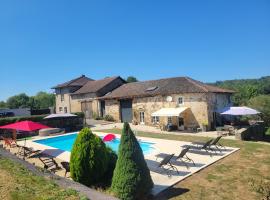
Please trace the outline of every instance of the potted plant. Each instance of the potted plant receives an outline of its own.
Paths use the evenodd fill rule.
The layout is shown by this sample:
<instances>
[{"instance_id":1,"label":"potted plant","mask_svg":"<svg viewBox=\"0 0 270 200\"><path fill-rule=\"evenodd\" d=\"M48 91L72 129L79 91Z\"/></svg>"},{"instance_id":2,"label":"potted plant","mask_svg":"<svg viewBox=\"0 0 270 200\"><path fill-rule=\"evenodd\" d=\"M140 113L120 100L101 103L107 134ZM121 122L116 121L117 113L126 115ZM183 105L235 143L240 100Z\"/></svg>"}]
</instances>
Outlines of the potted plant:
<instances>
[{"instance_id":1,"label":"potted plant","mask_svg":"<svg viewBox=\"0 0 270 200\"><path fill-rule=\"evenodd\" d=\"M206 121L202 123L202 131L205 132L207 131L208 125L208 121L207 123Z\"/></svg>"}]
</instances>

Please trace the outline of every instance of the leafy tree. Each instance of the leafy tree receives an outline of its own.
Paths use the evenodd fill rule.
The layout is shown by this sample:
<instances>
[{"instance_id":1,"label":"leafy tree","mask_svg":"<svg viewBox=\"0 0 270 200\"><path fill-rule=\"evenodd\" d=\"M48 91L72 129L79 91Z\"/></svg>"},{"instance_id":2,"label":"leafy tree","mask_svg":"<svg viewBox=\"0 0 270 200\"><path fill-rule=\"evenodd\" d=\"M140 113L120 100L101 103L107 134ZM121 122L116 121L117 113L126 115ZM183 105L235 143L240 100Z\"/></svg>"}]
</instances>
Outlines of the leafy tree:
<instances>
[{"instance_id":1,"label":"leafy tree","mask_svg":"<svg viewBox=\"0 0 270 200\"><path fill-rule=\"evenodd\" d=\"M217 81L216 83L212 84L223 88L235 90L236 92L233 96L232 100L235 105L247 105L247 104L250 99L259 95L269 95L270 93L270 76L266 76L258 79L241 79L237 80Z\"/></svg>"},{"instance_id":2,"label":"leafy tree","mask_svg":"<svg viewBox=\"0 0 270 200\"><path fill-rule=\"evenodd\" d=\"M9 109L10 108L24 108L29 107L29 95L28 97L25 93L21 93L21 94L10 97L8 99L6 103Z\"/></svg>"},{"instance_id":3,"label":"leafy tree","mask_svg":"<svg viewBox=\"0 0 270 200\"><path fill-rule=\"evenodd\" d=\"M7 108L6 102L2 101L0 101L0 108Z\"/></svg>"},{"instance_id":4,"label":"leafy tree","mask_svg":"<svg viewBox=\"0 0 270 200\"><path fill-rule=\"evenodd\" d=\"M269 126L270 126L270 95L262 95L255 97L249 100L248 105L249 106L261 112L262 113L261 115L265 123Z\"/></svg>"},{"instance_id":5,"label":"leafy tree","mask_svg":"<svg viewBox=\"0 0 270 200\"><path fill-rule=\"evenodd\" d=\"M150 174L150 172L144 159L143 153L141 148L128 123L124 123L124 126L122 131L121 142L119 147L118 158L114 172L111 189L120 199L131 200L136 199L140 199L144 196L150 193L151 188L153 187L153 183Z\"/></svg>"},{"instance_id":6,"label":"leafy tree","mask_svg":"<svg viewBox=\"0 0 270 200\"><path fill-rule=\"evenodd\" d=\"M2 102L2 106L4 106L12 109L13 108L28 108L28 107L32 109L43 109L55 106L55 98L54 94L52 94L44 92L40 92L35 95L37 96L32 96L30 97L25 94L26 93L20 93L22 94L12 96L9 98L8 99L6 103L4 102ZM1 103L0 106L1 108Z\"/></svg>"},{"instance_id":7,"label":"leafy tree","mask_svg":"<svg viewBox=\"0 0 270 200\"><path fill-rule=\"evenodd\" d=\"M134 82L138 82L137 78L133 76L129 76L129 78L128 76L126 81L129 83Z\"/></svg>"},{"instance_id":8,"label":"leafy tree","mask_svg":"<svg viewBox=\"0 0 270 200\"><path fill-rule=\"evenodd\" d=\"M53 94L48 93L44 92L38 92L34 98L34 103L35 107L39 109L43 109L51 107L55 105L55 95Z\"/></svg>"},{"instance_id":9,"label":"leafy tree","mask_svg":"<svg viewBox=\"0 0 270 200\"><path fill-rule=\"evenodd\" d=\"M105 178L110 180L110 172L107 171L113 169L108 169L109 166L113 167L113 161L108 157L113 152L109 152L108 149L104 143L101 138L93 134L89 128L83 128L80 132L76 139L71 152L70 162L70 166L71 176L73 180L81 183L87 186L90 186L102 184Z\"/></svg>"}]
</instances>

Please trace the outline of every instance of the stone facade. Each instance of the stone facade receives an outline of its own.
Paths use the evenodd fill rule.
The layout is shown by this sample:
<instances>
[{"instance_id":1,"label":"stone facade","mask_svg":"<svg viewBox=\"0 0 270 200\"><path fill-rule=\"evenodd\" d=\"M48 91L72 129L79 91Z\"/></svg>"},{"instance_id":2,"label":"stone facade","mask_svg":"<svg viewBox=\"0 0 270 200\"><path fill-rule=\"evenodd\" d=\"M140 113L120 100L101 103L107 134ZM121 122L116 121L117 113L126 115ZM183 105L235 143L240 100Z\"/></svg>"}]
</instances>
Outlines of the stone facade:
<instances>
[{"instance_id":1,"label":"stone facade","mask_svg":"<svg viewBox=\"0 0 270 200\"><path fill-rule=\"evenodd\" d=\"M118 122L122 121L121 120L120 113L120 102L116 100L106 100L105 103L105 115L107 115L107 114L112 116L114 119L115 120Z\"/></svg>"},{"instance_id":2,"label":"stone facade","mask_svg":"<svg viewBox=\"0 0 270 200\"><path fill-rule=\"evenodd\" d=\"M213 121L213 113L217 109L222 108L229 104L229 95L224 94L200 93L187 93L183 94L172 94L172 95L148 97L132 98L132 105L133 119L139 123L140 123L140 112L144 112L144 124L149 125L153 125L152 118L151 114L163 108L187 107L187 109L178 117L183 118L184 124L184 129L189 129L197 127L202 127L203 124L207 124L209 129L211 128L211 124ZM106 114L113 116L115 120L121 122L120 105L119 101L115 100L105 100L106 106ZM167 124L168 120L168 117L160 117L160 124ZM178 118L173 116L172 121L173 124L178 125ZM172 96L172 101L168 102L167 100L167 96ZM178 100L180 97L183 99L183 103L179 104Z\"/></svg>"}]
</instances>

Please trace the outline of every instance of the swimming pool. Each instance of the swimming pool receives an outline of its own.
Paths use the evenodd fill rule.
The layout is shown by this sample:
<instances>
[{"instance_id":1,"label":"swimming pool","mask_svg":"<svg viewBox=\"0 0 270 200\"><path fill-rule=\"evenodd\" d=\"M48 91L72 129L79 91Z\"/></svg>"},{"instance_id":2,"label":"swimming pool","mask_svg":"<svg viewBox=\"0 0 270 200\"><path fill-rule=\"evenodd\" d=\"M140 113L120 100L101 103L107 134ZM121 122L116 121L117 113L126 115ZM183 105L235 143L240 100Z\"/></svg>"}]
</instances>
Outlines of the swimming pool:
<instances>
[{"instance_id":1,"label":"swimming pool","mask_svg":"<svg viewBox=\"0 0 270 200\"><path fill-rule=\"evenodd\" d=\"M71 152L72 148L78 134L79 133L75 133L73 134L65 135L56 137L38 140L32 141L41 144L59 149L64 151L68 151ZM154 151L154 146L153 148L154 143L145 142L139 141L139 143L143 151L144 155L149 154L153 149ZM106 145L110 147L116 152L118 152L118 148L120 143L120 139L116 138L116 139L110 142L105 142Z\"/></svg>"}]
</instances>

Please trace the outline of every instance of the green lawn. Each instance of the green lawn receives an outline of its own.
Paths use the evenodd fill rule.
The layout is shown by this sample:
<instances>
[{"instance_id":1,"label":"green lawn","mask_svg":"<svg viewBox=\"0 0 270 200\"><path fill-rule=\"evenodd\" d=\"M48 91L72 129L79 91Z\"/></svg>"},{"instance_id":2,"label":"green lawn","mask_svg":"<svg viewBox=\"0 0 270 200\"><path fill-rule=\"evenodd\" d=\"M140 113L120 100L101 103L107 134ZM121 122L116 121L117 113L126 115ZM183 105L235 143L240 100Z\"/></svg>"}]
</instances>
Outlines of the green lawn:
<instances>
[{"instance_id":1,"label":"green lawn","mask_svg":"<svg viewBox=\"0 0 270 200\"><path fill-rule=\"evenodd\" d=\"M79 194L75 191L70 189L66 190L61 188L52 181L46 179L42 177L34 175L33 173L28 170L23 166L8 159L0 156L0 199L3 200L7 199L18 200L34 200L38 199L43 200L47 199L50 200L76 200L80 199Z\"/></svg>"},{"instance_id":2,"label":"green lawn","mask_svg":"<svg viewBox=\"0 0 270 200\"><path fill-rule=\"evenodd\" d=\"M226 146L237 147L241 150L223 159L201 171L195 174L159 195L156 199L182 199L186 200L191 199L205 199L226 200L236 199L251 200L263 198L251 187L251 180L261 180L270 184L270 145L261 143L232 140L226 140L224 139L220 142ZM137 132L138 136L148 137L172 140L187 141L205 141L209 138L204 137L175 135L141 132ZM122 130L116 129L111 129L109 130L103 130L100 132L104 132L120 134Z\"/></svg>"}]
</instances>

